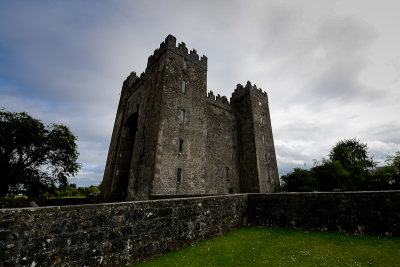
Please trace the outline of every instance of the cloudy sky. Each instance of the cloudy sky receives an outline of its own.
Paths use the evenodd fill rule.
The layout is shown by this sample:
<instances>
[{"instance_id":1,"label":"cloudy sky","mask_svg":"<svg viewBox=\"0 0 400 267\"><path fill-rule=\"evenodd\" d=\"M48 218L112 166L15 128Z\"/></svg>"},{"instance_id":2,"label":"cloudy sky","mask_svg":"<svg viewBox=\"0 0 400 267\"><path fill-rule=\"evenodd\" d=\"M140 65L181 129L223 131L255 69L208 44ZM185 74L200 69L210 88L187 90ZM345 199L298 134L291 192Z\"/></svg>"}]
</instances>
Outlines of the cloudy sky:
<instances>
[{"instance_id":1,"label":"cloudy sky","mask_svg":"<svg viewBox=\"0 0 400 267\"><path fill-rule=\"evenodd\" d=\"M400 150L400 32L399 1L384 0L248 1L83 1L0 1L0 106L12 111L25 111L47 124L53 122L66 124L78 138L80 158L83 167L78 176L69 180L80 185L99 184L102 177L122 82L131 71L143 72L148 58L168 34L176 35L178 42L185 42L189 49L195 48L199 54L208 56L208 89L229 97L236 85L250 80L268 93L279 171L281 175L291 171L293 167L313 167L313 160L326 157L331 147L340 139L355 138L367 143L371 155L382 165L385 157Z\"/></svg>"}]
</instances>

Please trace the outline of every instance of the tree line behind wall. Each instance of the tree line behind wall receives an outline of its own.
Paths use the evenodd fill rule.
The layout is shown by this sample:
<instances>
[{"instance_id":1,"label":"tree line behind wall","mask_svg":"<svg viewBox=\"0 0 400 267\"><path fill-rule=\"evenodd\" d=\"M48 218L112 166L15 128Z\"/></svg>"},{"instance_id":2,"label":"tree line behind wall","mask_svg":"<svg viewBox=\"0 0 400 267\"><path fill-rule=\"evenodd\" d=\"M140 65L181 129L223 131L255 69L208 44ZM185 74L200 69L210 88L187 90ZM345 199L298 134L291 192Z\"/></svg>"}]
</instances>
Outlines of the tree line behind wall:
<instances>
[{"instance_id":1,"label":"tree line behind wall","mask_svg":"<svg viewBox=\"0 0 400 267\"><path fill-rule=\"evenodd\" d=\"M298 168L294 168L292 172L281 177L283 191L296 192L329 191L350 191L373 190L400 190L400 150L393 156L388 156L385 162L387 166L381 167L376 167L376 162L373 161L373 157L369 155L367 144L361 142L355 138L340 141L331 149L328 159L323 158L320 162L316 161L314 167L309 170Z\"/></svg>"}]
</instances>

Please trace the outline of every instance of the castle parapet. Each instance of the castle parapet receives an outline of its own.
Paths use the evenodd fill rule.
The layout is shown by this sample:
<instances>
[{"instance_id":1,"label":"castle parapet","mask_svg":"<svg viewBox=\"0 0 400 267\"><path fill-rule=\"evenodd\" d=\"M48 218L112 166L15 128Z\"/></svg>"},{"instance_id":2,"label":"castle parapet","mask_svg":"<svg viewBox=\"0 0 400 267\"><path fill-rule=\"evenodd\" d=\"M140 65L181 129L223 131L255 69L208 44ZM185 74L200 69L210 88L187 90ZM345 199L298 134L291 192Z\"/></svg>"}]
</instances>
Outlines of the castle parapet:
<instances>
[{"instance_id":1,"label":"castle parapet","mask_svg":"<svg viewBox=\"0 0 400 267\"><path fill-rule=\"evenodd\" d=\"M176 39L173 35L168 35L162 43L160 44L159 48L155 49L152 55L148 57L148 60L146 70L138 76L134 72L128 77L123 84L123 89L127 91L127 95L128 97L139 88L142 83L152 74L150 68L159 61L159 59L169 51L176 55L180 56L186 60L206 70L207 70L207 57L203 55L200 59L195 48L189 51L184 42L179 43L176 47ZM134 78L132 75L134 73Z\"/></svg>"},{"instance_id":2,"label":"castle parapet","mask_svg":"<svg viewBox=\"0 0 400 267\"><path fill-rule=\"evenodd\" d=\"M131 72L129 76L127 77L123 83L123 88L126 88L132 86L132 84L138 79L138 75L137 77L136 72Z\"/></svg>"},{"instance_id":3,"label":"castle parapet","mask_svg":"<svg viewBox=\"0 0 400 267\"><path fill-rule=\"evenodd\" d=\"M149 56L146 70L148 69L157 62L160 57L167 51L172 51L172 52L181 56L185 59L193 63L206 70L207 70L207 57L203 55L200 59L195 49L192 49L188 54L188 49L185 44L186 43L182 42L176 46L176 39L173 35L168 35L165 40L165 41L161 43L159 48L155 49L153 55Z\"/></svg>"},{"instance_id":4,"label":"castle parapet","mask_svg":"<svg viewBox=\"0 0 400 267\"><path fill-rule=\"evenodd\" d=\"M127 92L126 94L127 96L131 95L135 87L134 84L136 84L138 82L139 78L136 74L136 72L131 72L128 77L127 77L123 83L122 90L123 93Z\"/></svg>"},{"instance_id":5,"label":"castle parapet","mask_svg":"<svg viewBox=\"0 0 400 267\"><path fill-rule=\"evenodd\" d=\"M215 101L215 96L213 92L214 91L211 91L209 92L207 98L208 96L208 99Z\"/></svg>"},{"instance_id":6,"label":"castle parapet","mask_svg":"<svg viewBox=\"0 0 400 267\"><path fill-rule=\"evenodd\" d=\"M148 75L144 72L141 73L140 76L137 76L136 72L131 72L129 76L127 77L123 83L122 90L121 94L124 94L126 98L127 97L130 97L141 85L146 80Z\"/></svg>"},{"instance_id":7,"label":"castle parapet","mask_svg":"<svg viewBox=\"0 0 400 267\"><path fill-rule=\"evenodd\" d=\"M229 102L226 96L221 96L218 94L216 98L216 101L222 103L220 104L229 105Z\"/></svg>"},{"instance_id":8,"label":"castle parapet","mask_svg":"<svg viewBox=\"0 0 400 267\"><path fill-rule=\"evenodd\" d=\"M208 102L214 105L221 107L230 111L232 111L231 105L230 104L226 96L222 96L218 94L216 97L212 91L210 91L207 96Z\"/></svg>"},{"instance_id":9,"label":"castle parapet","mask_svg":"<svg viewBox=\"0 0 400 267\"><path fill-rule=\"evenodd\" d=\"M256 88L258 87L254 84L253 86L250 81L247 81L246 86L240 85L242 84L237 84L237 86L232 95L232 98L236 98L237 99L246 94L250 94L249 93L256 95L260 97L266 97L267 99L268 94L261 89L262 88Z\"/></svg>"}]
</instances>

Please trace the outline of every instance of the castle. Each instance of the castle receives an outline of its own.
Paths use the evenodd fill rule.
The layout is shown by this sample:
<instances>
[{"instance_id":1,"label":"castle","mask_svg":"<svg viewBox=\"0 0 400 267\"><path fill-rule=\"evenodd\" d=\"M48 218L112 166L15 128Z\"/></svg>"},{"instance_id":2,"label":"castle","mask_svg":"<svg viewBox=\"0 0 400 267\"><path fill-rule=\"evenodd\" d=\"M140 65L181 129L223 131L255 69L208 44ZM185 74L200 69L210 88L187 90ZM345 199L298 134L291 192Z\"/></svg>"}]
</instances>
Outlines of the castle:
<instances>
[{"instance_id":1,"label":"castle","mask_svg":"<svg viewBox=\"0 0 400 267\"><path fill-rule=\"evenodd\" d=\"M244 86L238 84L229 102L225 96L216 96L211 92L207 93L207 56L199 57L194 48L189 54L184 42L176 45L176 37L169 35L148 59L146 70L138 77L133 71L123 83L102 184L102 197L107 201L142 200L148 199L153 195L193 195L243 193L261 193L276 192L280 190L279 179L269 111L267 94L249 82Z\"/></svg>"}]
</instances>

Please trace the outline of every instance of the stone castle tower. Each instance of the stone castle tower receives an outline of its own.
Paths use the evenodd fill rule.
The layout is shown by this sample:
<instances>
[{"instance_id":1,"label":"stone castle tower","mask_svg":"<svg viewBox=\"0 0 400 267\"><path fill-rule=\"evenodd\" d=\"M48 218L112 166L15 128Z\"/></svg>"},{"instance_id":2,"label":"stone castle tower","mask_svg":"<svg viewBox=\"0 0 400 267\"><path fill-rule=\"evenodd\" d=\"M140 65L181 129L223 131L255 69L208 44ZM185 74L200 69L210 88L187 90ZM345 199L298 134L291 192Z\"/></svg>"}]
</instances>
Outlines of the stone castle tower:
<instances>
[{"instance_id":1,"label":"stone castle tower","mask_svg":"<svg viewBox=\"0 0 400 267\"><path fill-rule=\"evenodd\" d=\"M200 59L195 49L189 52L183 42L176 46L176 38L169 34L165 40L148 59L146 70L138 77L134 72L124 81L117 112L102 184L102 195L105 201L146 200L152 195L184 195L221 194L247 192L261 193L280 191L277 165L269 111L267 94L249 82L244 86L238 84L229 102L225 96L214 96L212 92L207 93L207 58L203 55Z\"/></svg>"}]
</instances>

